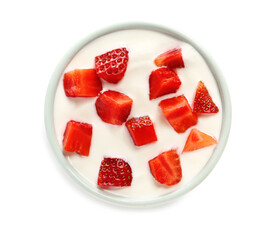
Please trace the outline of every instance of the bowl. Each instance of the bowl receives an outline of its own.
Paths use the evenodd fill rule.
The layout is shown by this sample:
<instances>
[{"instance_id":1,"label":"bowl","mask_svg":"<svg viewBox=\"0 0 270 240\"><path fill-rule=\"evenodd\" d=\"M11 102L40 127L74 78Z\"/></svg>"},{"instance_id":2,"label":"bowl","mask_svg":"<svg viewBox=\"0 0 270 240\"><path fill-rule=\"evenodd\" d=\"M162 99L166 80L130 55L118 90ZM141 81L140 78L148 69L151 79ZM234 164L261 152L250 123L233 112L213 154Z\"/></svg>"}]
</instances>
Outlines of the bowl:
<instances>
[{"instance_id":1,"label":"bowl","mask_svg":"<svg viewBox=\"0 0 270 240\"><path fill-rule=\"evenodd\" d=\"M51 146L59 161L63 167L72 178L89 192L91 195L108 202L120 205L135 206L151 206L164 203L177 198L193 189L205 179L215 166L220 158L226 145L230 131L231 121L231 104L229 92L224 78L216 63L208 53L198 44L194 40L179 32L166 27L152 24L132 23L118 25L112 26L91 34L71 48L59 63L56 68L51 77L47 91L45 102L45 123L47 135ZM153 199L145 200L123 197L105 192L89 183L68 161L58 143L54 125L54 103L57 86L66 67L74 56L87 44L98 38L107 34L123 30L129 30L131 29L149 30L159 32L185 42L194 47L200 54L206 62L216 81L222 104L222 122L219 142L210 158L202 169L190 182L178 189L168 194L159 196Z\"/></svg>"}]
</instances>

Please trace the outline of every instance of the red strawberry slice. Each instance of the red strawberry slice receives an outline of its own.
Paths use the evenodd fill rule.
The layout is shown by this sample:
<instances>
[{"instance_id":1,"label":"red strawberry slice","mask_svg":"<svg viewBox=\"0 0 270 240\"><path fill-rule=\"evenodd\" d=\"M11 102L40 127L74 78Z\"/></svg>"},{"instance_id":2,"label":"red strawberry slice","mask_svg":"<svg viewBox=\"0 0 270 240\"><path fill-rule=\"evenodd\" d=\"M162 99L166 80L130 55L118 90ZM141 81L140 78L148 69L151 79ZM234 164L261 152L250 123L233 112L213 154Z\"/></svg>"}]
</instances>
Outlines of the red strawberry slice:
<instances>
[{"instance_id":1,"label":"red strawberry slice","mask_svg":"<svg viewBox=\"0 0 270 240\"><path fill-rule=\"evenodd\" d=\"M182 171L180 163L180 158L176 151L177 150L169 150L171 151L164 152L159 155L153 159L149 161L149 164L150 170L153 176L159 183L164 184L169 186L174 185L180 182L182 178Z\"/></svg>"},{"instance_id":2,"label":"red strawberry slice","mask_svg":"<svg viewBox=\"0 0 270 240\"><path fill-rule=\"evenodd\" d=\"M131 186L132 178L132 172L131 168L129 164L123 160L118 158L104 158L104 159L101 163L98 178L98 186L103 187L116 187Z\"/></svg>"},{"instance_id":3,"label":"red strawberry slice","mask_svg":"<svg viewBox=\"0 0 270 240\"><path fill-rule=\"evenodd\" d=\"M125 48L118 48L103 54L95 57L95 66L97 73L97 74L101 79L105 80L110 83L117 83L123 78L126 71L129 58L127 49Z\"/></svg>"},{"instance_id":4,"label":"red strawberry slice","mask_svg":"<svg viewBox=\"0 0 270 240\"><path fill-rule=\"evenodd\" d=\"M182 56L182 49L180 48L174 48L158 56L154 61L157 67L166 66L170 68L183 68L185 67L184 62Z\"/></svg>"},{"instance_id":5,"label":"red strawberry slice","mask_svg":"<svg viewBox=\"0 0 270 240\"><path fill-rule=\"evenodd\" d=\"M192 129L188 137L185 145L183 151L184 152L192 151L209 146L216 144L217 144L217 140L213 137L194 128L195 129Z\"/></svg>"},{"instance_id":6,"label":"red strawberry slice","mask_svg":"<svg viewBox=\"0 0 270 240\"><path fill-rule=\"evenodd\" d=\"M149 96L150 100L154 99L167 94L171 93L175 93L179 88L181 84L181 82L177 74L173 71L165 67L163 67L153 71L150 75L149 80Z\"/></svg>"},{"instance_id":7,"label":"red strawberry slice","mask_svg":"<svg viewBox=\"0 0 270 240\"><path fill-rule=\"evenodd\" d=\"M218 107L216 105L213 101L207 89L202 81L200 81L197 88L194 101L193 108L193 112L200 113L218 113L219 111Z\"/></svg>"},{"instance_id":8,"label":"red strawberry slice","mask_svg":"<svg viewBox=\"0 0 270 240\"><path fill-rule=\"evenodd\" d=\"M63 81L65 93L67 97L93 97L97 96L102 89L102 85L101 81L98 77L95 69L78 69L71 71L64 74L64 78Z\"/></svg>"},{"instance_id":9,"label":"red strawberry slice","mask_svg":"<svg viewBox=\"0 0 270 240\"><path fill-rule=\"evenodd\" d=\"M163 100L159 103L159 104L165 116L171 125L177 133L181 133L185 132L188 128L196 124L198 120L197 115L193 113L191 108L187 100L184 95Z\"/></svg>"},{"instance_id":10,"label":"red strawberry slice","mask_svg":"<svg viewBox=\"0 0 270 240\"><path fill-rule=\"evenodd\" d=\"M136 146L140 146L151 143L157 141L157 138L153 124L149 116L142 116L144 117L134 118L133 118L126 122L126 124L125 124L132 138L134 143Z\"/></svg>"},{"instance_id":11,"label":"red strawberry slice","mask_svg":"<svg viewBox=\"0 0 270 240\"><path fill-rule=\"evenodd\" d=\"M72 152L76 152L81 155L85 156L89 156L90 147L91 143L92 135L92 125L90 124L78 122L72 120L67 123L66 128L64 133L63 146L65 151Z\"/></svg>"},{"instance_id":12,"label":"red strawberry slice","mask_svg":"<svg viewBox=\"0 0 270 240\"><path fill-rule=\"evenodd\" d=\"M122 125L127 119L130 113L133 101L133 100L126 95L122 93L115 91L109 90L99 95L97 99L95 104L97 113L102 120L107 123L109 123L115 125Z\"/></svg>"}]
</instances>

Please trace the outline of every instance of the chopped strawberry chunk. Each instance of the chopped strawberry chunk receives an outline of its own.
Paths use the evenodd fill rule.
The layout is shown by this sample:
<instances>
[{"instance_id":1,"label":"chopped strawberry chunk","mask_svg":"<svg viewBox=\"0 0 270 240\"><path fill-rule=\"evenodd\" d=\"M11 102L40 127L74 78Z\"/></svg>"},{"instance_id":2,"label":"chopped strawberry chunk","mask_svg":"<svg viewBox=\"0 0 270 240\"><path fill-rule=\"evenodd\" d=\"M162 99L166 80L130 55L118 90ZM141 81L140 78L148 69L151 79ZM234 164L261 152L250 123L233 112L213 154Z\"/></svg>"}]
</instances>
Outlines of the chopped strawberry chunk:
<instances>
[{"instance_id":1,"label":"chopped strawberry chunk","mask_svg":"<svg viewBox=\"0 0 270 240\"><path fill-rule=\"evenodd\" d=\"M127 119L130 113L133 101L133 100L126 95L122 93L115 91L109 90L105 92L101 94L100 94L96 101L95 105L96 107L97 113L102 120L107 123L109 123L115 125L122 125Z\"/></svg>"},{"instance_id":2,"label":"chopped strawberry chunk","mask_svg":"<svg viewBox=\"0 0 270 240\"><path fill-rule=\"evenodd\" d=\"M102 79L108 82L113 83L118 83L124 76L126 71L129 58L127 49L125 48L118 48L103 54L95 57L95 67L97 71L98 76Z\"/></svg>"},{"instance_id":3,"label":"chopped strawberry chunk","mask_svg":"<svg viewBox=\"0 0 270 240\"><path fill-rule=\"evenodd\" d=\"M133 118L126 122L126 124L125 124L132 138L134 143L136 146L140 146L151 143L157 141L157 137L155 131L154 126L149 116L143 116L145 117Z\"/></svg>"},{"instance_id":4,"label":"chopped strawberry chunk","mask_svg":"<svg viewBox=\"0 0 270 240\"><path fill-rule=\"evenodd\" d=\"M181 84L181 82L177 74L173 71L165 67L163 67L153 71L150 75L149 80L149 96L150 100L154 99L167 94L171 93L175 93L179 88Z\"/></svg>"},{"instance_id":5,"label":"chopped strawberry chunk","mask_svg":"<svg viewBox=\"0 0 270 240\"><path fill-rule=\"evenodd\" d=\"M197 88L193 105L193 111L197 113L215 113L219 112L219 110L215 103L213 101L207 89L202 81L200 81Z\"/></svg>"},{"instance_id":6,"label":"chopped strawberry chunk","mask_svg":"<svg viewBox=\"0 0 270 240\"><path fill-rule=\"evenodd\" d=\"M130 165L125 161L121 159L117 158L104 158L104 159L101 163L98 178L98 186L103 187L116 187L131 186L132 178L132 171Z\"/></svg>"},{"instance_id":7,"label":"chopped strawberry chunk","mask_svg":"<svg viewBox=\"0 0 270 240\"><path fill-rule=\"evenodd\" d=\"M67 123L66 128L64 133L63 146L65 151L72 152L76 152L81 155L85 156L89 156L90 147L91 143L92 135L92 125L90 124L78 122L72 120Z\"/></svg>"},{"instance_id":8,"label":"chopped strawberry chunk","mask_svg":"<svg viewBox=\"0 0 270 240\"><path fill-rule=\"evenodd\" d=\"M180 48L174 48L158 56L154 61L157 67L166 66L170 68L183 68L185 67L182 55L182 49Z\"/></svg>"},{"instance_id":9,"label":"chopped strawberry chunk","mask_svg":"<svg viewBox=\"0 0 270 240\"><path fill-rule=\"evenodd\" d=\"M93 97L97 96L102 89L102 84L96 73L95 69L77 69L72 71L71 71L64 74L64 77L63 81L65 93L67 97Z\"/></svg>"},{"instance_id":10,"label":"chopped strawberry chunk","mask_svg":"<svg viewBox=\"0 0 270 240\"><path fill-rule=\"evenodd\" d=\"M216 144L217 144L217 140L213 137L194 128L195 129L192 129L188 137L185 145L183 151L184 152L192 151L209 146Z\"/></svg>"},{"instance_id":11,"label":"chopped strawberry chunk","mask_svg":"<svg viewBox=\"0 0 270 240\"><path fill-rule=\"evenodd\" d=\"M191 108L187 100L184 95L163 100L159 103L159 104L165 116L171 125L177 133L181 133L185 132L188 128L196 124L198 120L197 115L193 113Z\"/></svg>"},{"instance_id":12,"label":"chopped strawberry chunk","mask_svg":"<svg viewBox=\"0 0 270 240\"><path fill-rule=\"evenodd\" d=\"M175 149L162 153L153 159L149 161L149 165L151 173L153 176L159 183L164 184L169 186L174 185L180 182L182 178L182 171L180 163L180 158Z\"/></svg>"}]
</instances>

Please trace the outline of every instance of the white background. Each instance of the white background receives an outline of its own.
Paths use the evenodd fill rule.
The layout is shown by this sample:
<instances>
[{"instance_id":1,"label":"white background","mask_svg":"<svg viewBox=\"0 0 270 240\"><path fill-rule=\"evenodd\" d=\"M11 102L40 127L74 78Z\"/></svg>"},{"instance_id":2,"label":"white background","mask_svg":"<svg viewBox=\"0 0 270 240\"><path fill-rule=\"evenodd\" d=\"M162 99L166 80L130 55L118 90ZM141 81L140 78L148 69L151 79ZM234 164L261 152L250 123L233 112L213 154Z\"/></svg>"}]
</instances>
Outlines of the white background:
<instances>
[{"instance_id":1,"label":"white background","mask_svg":"<svg viewBox=\"0 0 270 240\"><path fill-rule=\"evenodd\" d=\"M0 177L0 239L66 239L109 239L209 239L270 239L270 153L270 130L269 126L270 96L270 33L269 26L270 18L268 1L208 1L195 1L189 0L167 1L116 1L55 1L6 1L0 0L0 99L1 107L0 128L1 154ZM44 102L46 90L51 75L56 65L63 55L79 40L94 31L112 24L129 21L144 21L165 25L187 34L195 39L211 53L224 73L231 94L233 109L232 129L226 150L216 167L206 180L190 193L164 206L145 209L132 209L113 206L94 199L77 185L63 170L53 153L47 140L44 124Z\"/></svg>"}]
</instances>

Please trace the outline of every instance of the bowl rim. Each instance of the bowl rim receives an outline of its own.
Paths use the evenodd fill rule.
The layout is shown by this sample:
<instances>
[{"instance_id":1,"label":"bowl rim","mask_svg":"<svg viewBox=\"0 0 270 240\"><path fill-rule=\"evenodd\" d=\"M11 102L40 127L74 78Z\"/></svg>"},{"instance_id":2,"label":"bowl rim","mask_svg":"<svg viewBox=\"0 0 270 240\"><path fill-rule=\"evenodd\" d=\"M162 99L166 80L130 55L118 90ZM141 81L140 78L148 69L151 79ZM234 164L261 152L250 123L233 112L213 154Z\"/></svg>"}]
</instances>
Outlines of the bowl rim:
<instances>
[{"instance_id":1,"label":"bowl rim","mask_svg":"<svg viewBox=\"0 0 270 240\"><path fill-rule=\"evenodd\" d=\"M230 96L226 82L222 73L216 63L206 50L198 44L192 39L180 32L165 26L148 23L134 23L125 23L113 25L90 34L86 37L75 44L63 57L56 67L51 77L47 90L44 109L44 117L46 130L49 142L60 163L71 177L74 179L92 195L102 200L119 205L132 206L151 206L165 203L169 201L177 198L190 191L202 182L214 168L221 156L228 140L231 124L232 113ZM95 187L90 186L88 181L79 174L66 159L58 142L57 139L54 126L54 100L58 83L63 72L71 60L85 45L102 36L110 33L125 30L130 30L132 29L148 30L162 33L188 43L192 46L199 52L206 62L212 73L217 83L223 108L222 109L223 119L220 134L219 142L210 158L200 172L188 183L182 187L170 193L148 200L132 199L115 195L111 195Z\"/></svg>"}]
</instances>

